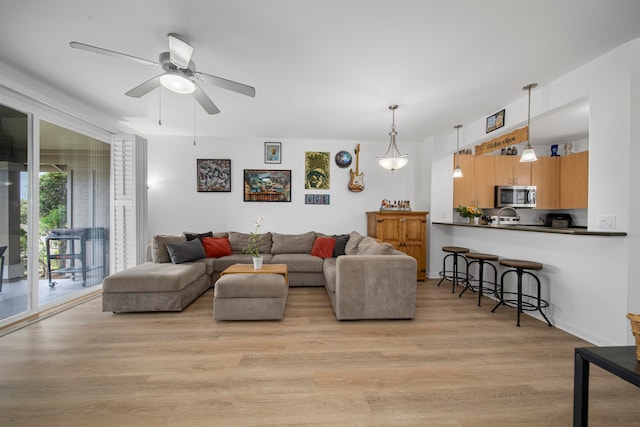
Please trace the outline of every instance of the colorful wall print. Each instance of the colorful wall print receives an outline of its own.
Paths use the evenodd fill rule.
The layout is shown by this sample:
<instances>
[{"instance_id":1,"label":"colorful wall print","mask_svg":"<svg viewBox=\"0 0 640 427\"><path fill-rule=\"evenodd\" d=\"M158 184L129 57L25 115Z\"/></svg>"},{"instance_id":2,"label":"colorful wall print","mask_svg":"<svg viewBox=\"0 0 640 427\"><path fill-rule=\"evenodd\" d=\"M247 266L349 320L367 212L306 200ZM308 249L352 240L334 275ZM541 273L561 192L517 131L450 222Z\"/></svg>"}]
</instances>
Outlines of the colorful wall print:
<instances>
[{"instance_id":1,"label":"colorful wall print","mask_svg":"<svg viewBox=\"0 0 640 427\"><path fill-rule=\"evenodd\" d=\"M244 202L291 202L291 170L250 170L244 169Z\"/></svg>"},{"instance_id":2,"label":"colorful wall print","mask_svg":"<svg viewBox=\"0 0 640 427\"><path fill-rule=\"evenodd\" d=\"M305 152L305 189L313 189L328 190L330 187L330 152Z\"/></svg>"}]
</instances>

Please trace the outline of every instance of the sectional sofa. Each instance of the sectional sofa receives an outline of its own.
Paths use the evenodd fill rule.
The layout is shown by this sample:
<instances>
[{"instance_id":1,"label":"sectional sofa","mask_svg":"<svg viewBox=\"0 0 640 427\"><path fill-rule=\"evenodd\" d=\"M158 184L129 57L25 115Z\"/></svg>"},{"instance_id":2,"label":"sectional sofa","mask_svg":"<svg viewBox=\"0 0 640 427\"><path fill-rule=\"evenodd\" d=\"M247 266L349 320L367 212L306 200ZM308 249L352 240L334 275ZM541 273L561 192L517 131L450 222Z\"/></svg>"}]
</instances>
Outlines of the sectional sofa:
<instances>
[{"instance_id":1,"label":"sectional sofa","mask_svg":"<svg viewBox=\"0 0 640 427\"><path fill-rule=\"evenodd\" d=\"M260 253L264 258L264 263L287 264L289 272L289 286L323 286L326 290L336 318L340 320L373 319L410 319L415 317L416 273L417 266L414 258L395 250L393 246L355 232L331 236L311 231L298 234L264 233L260 235ZM242 253L250 235L245 233L231 232L185 233L179 236L155 235L147 251L148 261L140 265L106 277L103 284L103 312L180 311L214 285L223 270L236 263L252 263L252 256Z\"/></svg>"}]
</instances>

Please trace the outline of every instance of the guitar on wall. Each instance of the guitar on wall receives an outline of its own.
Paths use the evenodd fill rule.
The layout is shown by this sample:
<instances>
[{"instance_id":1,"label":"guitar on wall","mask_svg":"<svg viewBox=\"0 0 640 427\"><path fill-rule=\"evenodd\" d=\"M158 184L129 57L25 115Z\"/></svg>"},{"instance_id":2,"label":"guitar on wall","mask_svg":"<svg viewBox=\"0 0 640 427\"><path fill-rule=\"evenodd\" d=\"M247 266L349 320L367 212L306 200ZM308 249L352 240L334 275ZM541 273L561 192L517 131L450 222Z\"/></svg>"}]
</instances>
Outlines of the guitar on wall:
<instances>
[{"instance_id":1,"label":"guitar on wall","mask_svg":"<svg viewBox=\"0 0 640 427\"><path fill-rule=\"evenodd\" d=\"M364 173L359 173L359 160L360 144L358 144L355 150L356 158L356 169L355 174L353 170L354 169L350 169L350 181L348 185L348 189L353 192L360 192L364 190L364 181L363 179Z\"/></svg>"}]
</instances>

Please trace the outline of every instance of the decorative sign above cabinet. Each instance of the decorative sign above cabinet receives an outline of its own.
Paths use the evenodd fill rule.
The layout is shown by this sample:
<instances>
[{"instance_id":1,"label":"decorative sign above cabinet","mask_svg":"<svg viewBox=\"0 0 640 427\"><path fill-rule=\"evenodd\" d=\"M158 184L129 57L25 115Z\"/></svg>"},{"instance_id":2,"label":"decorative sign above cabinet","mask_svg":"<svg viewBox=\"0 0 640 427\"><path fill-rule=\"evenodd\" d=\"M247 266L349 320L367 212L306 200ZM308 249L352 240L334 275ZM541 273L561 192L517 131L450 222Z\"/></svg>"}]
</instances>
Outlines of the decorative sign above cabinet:
<instances>
[{"instance_id":1,"label":"decorative sign above cabinet","mask_svg":"<svg viewBox=\"0 0 640 427\"><path fill-rule=\"evenodd\" d=\"M527 140L527 126L524 127L498 137L491 140L475 146L475 154L480 155L521 143Z\"/></svg>"}]
</instances>

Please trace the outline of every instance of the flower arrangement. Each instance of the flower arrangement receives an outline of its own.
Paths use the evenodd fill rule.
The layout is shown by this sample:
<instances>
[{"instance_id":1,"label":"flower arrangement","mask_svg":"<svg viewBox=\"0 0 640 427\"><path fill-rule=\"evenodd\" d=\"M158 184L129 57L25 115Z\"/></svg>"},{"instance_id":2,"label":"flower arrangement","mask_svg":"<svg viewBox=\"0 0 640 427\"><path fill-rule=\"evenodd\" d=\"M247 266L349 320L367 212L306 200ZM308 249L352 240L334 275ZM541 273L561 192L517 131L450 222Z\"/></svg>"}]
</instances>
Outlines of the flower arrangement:
<instances>
[{"instance_id":1,"label":"flower arrangement","mask_svg":"<svg viewBox=\"0 0 640 427\"><path fill-rule=\"evenodd\" d=\"M261 215L256 221L254 225L254 231L249 234L249 238L247 246L243 248L243 253L252 255L255 258L260 257L259 248L259 244L261 240L262 236L258 234L258 230L262 223L264 219L264 215Z\"/></svg>"},{"instance_id":2,"label":"flower arrangement","mask_svg":"<svg viewBox=\"0 0 640 427\"><path fill-rule=\"evenodd\" d=\"M483 211L480 208L472 206L467 206L459 205L456 209L456 211L459 215L460 217L465 218L472 218L479 217L483 215Z\"/></svg>"}]
</instances>

